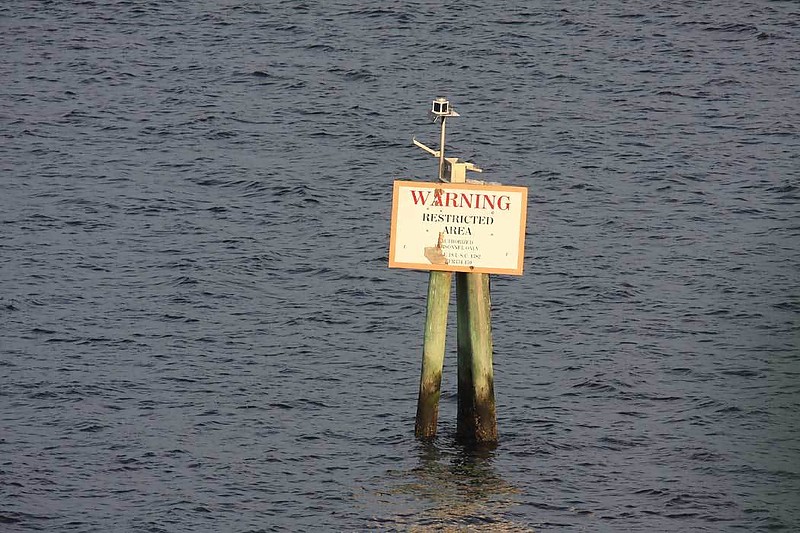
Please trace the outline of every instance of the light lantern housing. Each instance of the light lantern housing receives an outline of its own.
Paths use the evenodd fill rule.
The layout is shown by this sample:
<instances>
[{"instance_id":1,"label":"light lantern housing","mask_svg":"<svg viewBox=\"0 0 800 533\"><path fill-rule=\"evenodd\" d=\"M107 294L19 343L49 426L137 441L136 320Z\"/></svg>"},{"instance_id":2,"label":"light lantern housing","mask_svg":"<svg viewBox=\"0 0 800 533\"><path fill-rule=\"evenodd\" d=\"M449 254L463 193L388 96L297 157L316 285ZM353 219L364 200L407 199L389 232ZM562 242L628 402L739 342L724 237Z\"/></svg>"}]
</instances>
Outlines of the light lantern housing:
<instances>
[{"instance_id":1,"label":"light lantern housing","mask_svg":"<svg viewBox=\"0 0 800 533\"><path fill-rule=\"evenodd\" d=\"M450 112L450 105L449 101L441 97L434 100L432 104L432 108L431 113L438 116L448 116Z\"/></svg>"}]
</instances>

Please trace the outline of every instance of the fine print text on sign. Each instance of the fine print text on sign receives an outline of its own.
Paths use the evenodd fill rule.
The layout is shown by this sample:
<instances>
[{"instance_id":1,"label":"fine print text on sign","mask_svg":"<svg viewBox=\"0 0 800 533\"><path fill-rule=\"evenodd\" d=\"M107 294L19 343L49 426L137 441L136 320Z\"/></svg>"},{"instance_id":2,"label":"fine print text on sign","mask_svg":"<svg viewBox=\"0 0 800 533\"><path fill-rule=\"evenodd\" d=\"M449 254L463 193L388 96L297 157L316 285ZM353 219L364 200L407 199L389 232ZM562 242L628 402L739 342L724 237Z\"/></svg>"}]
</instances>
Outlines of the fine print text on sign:
<instances>
[{"instance_id":1,"label":"fine print text on sign","mask_svg":"<svg viewBox=\"0 0 800 533\"><path fill-rule=\"evenodd\" d=\"M527 188L459 183L442 183L394 181L389 262L389 268L400 268L521 275L523 267L527 203Z\"/></svg>"}]
</instances>

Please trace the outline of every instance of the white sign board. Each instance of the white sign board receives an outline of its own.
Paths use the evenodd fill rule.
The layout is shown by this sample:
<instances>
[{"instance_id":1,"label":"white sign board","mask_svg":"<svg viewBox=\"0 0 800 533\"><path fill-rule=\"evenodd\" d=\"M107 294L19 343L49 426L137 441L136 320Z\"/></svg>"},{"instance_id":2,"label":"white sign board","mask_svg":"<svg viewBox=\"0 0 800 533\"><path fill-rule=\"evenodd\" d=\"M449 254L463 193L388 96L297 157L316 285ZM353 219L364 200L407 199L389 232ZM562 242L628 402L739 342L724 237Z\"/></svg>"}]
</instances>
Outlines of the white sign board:
<instances>
[{"instance_id":1,"label":"white sign board","mask_svg":"<svg viewBox=\"0 0 800 533\"><path fill-rule=\"evenodd\" d=\"M389 268L400 268L522 275L527 204L527 188L521 187L449 183L394 181L389 262Z\"/></svg>"}]
</instances>

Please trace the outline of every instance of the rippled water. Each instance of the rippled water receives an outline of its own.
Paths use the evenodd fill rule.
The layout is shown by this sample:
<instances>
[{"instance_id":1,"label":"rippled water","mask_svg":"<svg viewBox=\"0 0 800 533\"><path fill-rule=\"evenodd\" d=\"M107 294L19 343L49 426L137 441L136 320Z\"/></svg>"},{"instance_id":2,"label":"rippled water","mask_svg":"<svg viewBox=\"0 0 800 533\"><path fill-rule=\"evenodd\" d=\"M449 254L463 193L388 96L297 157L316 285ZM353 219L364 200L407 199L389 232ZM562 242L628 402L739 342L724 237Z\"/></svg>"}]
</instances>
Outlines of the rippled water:
<instances>
[{"instance_id":1,"label":"rippled water","mask_svg":"<svg viewBox=\"0 0 800 533\"><path fill-rule=\"evenodd\" d=\"M4 531L271 531L276 530L741 531L800 529L800 349L799 345L800 198L800 9L795 2L384 2L371 6L349 1L52 2L11 0L0 7L0 453L0 528ZM455 330L450 332L438 440L427 444L414 441L413 430L427 274L386 268L392 179L433 179L436 162L411 145L412 135L435 145L437 129L424 118L431 97L447 95L462 116L448 127L448 152L478 164L490 180L530 187L525 276L493 278L495 376L501 444L490 453L465 449L455 442Z\"/></svg>"}]
</instances>

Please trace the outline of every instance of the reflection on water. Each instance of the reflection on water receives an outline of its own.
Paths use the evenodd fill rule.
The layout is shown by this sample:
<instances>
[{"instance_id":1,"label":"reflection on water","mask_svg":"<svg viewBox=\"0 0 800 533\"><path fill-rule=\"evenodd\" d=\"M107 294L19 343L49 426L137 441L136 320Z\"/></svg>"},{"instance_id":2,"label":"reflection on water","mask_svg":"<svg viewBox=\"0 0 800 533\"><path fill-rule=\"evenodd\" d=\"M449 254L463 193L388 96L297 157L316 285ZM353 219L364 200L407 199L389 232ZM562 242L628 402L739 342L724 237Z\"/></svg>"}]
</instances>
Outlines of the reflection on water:
<instances>
[{"instance_id":1,"label":"reflection on water","mask_svg":"<svg viewBox=\"0 0 800 533\"><path fill-rule=\"evenodd\" d=\"M519 491L499 476L493 466L494 454L492 450L466 447L453 441L418 443L419 464L408 471L390 471L390 478L398 482L388 492L396 498L404 496L416 502L418 512L397 517L393 522L411 531L471 530L514 531L533 531L529 527L508 519L508 513L516 504L516 495Z\"/></svg>"}]
</instances>

